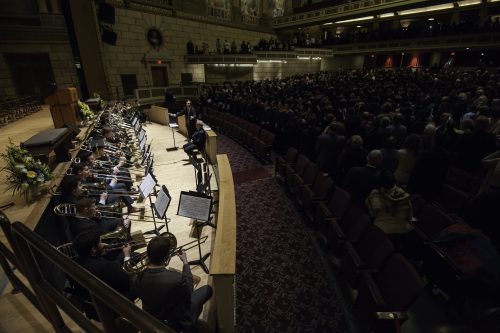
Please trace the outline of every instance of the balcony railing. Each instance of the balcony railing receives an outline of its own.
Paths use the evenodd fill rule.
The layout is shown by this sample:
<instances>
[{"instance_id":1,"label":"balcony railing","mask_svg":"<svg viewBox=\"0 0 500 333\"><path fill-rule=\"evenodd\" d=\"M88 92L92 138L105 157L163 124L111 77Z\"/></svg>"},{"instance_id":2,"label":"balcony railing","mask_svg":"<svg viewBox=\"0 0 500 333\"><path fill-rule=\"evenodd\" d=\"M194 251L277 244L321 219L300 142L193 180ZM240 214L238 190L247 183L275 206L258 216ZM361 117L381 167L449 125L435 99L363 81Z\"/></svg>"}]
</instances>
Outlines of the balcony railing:
<instances>
[{"instance_id":1,"label":"balcony railing","mask_svg":"<svg viewBox=\"0 0 500 333\"><path fill-rule=\"evenodd\" d=\"M320 9L312 11L274 18L272 21L272 25L276 28L286 27L302 23L310 23L318 21L323 21L344 16L359 14L365 12L383 9L388 11L392 8L411 5L415 6L415 5L428 3L428 1L422 0L415 0L411 1L401 0L361 0L343 4Z\"/></svg>"},{"instance_id":2,"label":"balcony railing","mask_svg":"<svg viewBox=\"0 0 500 333\"><path fill-rule=\"evenodd\" d=\"M333 46L333 55L369 53L374 53L388 51L435 50L479 47L483 48L499 46L500 40L500 32L494 32L492 33L467 34L452 36L444 36L414 39L396 40L391 40L339 45Z\"/></svg>"},{"instance_id":3,"label":"balcony railing","mask_svg":"<svg viewBox=\"0 0 500 333\"><path fill-rule=\"evenodd\" d=\"M231 14L230 10L222 8L208 6L207 9L207 15L218 19L225 20L230 20L231 18Z\"/></svg>"},{"instance_id":4,"label":"balcony railing","mask_svg":"<svg viewBox=\"0 0 500 333\"><path fill-rule=\"evenodd\" d=\"M259 23L259 17L257 16L251 15L247 15L243 14L242 17L243 21L245 24L254 25L258 25Z\"/></svg>"}]
</instances>

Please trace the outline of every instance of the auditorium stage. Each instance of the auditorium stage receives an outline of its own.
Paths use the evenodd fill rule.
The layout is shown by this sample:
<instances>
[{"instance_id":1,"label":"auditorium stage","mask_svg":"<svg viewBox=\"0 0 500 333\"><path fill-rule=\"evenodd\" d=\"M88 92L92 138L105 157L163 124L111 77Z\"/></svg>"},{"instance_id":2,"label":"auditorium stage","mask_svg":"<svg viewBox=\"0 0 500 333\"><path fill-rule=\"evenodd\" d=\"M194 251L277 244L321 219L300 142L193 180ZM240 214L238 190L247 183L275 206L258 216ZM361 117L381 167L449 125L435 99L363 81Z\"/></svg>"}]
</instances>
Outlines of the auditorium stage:
<instances>
[{"instance_id":1,"label":"auditorium stage","mask_svg":"<svg viewBox=\"0 0 500 333\"><path fill-rule=\"evenodd\" d=\"M166 151L166 149L174 146L171 129L167 126L153 123L145 123L144 127L148 137L148 143L152 141L151 149L154 155L154 173L157 178L159 185L165 185L173 198L166 215L171 219L169 229L176 237L179 246L195 239L189 236L192 228L190 219L176 215L180 191L196 191L194 167L187 161L187 156L182 149L182 145L186 143L185 137L178 133L174 132L176 145L180 149L173 151ZM0 276L0 332L53 332L52 327L22 294L10 294L11 288L2 272ZM52 121L48 107L44 107L41 111L19 120L0 129L0 146L3 153L10 137L16 145L42 130L53 128ZM0 186L0 204L15 203L13 207L8 208L4 212L11 221L20 221L34 227L36 221L26 221L26 217L32 212L35 204L26 205L22 197L11 197L11 192L7 190L7 185L3 182L5 175L2 171ZM202 254L210 251L215 230L209 227L205 227L202 234L209 236L206 243L202 244ZM136 222L132 223L132 232L139 230L146 231L153 228L153 223ZM205 285L210 277L200 268L192 266L192 272L201 278L200 285ZM187 252L189 260L198 259L198 251L196 247ZM180 269L182 265L178 258L172 258L169 267ZM210 308L206 306L202 318L207 320ZM216 189L215 177L211 168L212 177L211 188ZM0 231L0 239L5 242L4 235ZM150 215L150 207L146 208L146 214ZM145 201L143 205L149 206L149 201ZM68 320L71 328L75 327ZM206 263L209 268L210 259Z\"/></svg>"}]
</instances>

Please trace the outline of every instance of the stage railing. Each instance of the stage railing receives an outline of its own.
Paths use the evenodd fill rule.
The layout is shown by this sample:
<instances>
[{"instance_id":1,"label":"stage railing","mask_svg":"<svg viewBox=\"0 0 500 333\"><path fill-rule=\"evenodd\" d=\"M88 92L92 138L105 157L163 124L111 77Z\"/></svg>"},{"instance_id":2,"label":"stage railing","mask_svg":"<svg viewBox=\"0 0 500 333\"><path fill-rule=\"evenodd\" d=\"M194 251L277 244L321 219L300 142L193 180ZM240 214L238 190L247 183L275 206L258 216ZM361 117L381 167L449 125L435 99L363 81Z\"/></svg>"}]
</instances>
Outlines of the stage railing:
<instances>
[{"instance_id":1,"label":"stage railing","mask_svg":"<svg viewBox=\"0 0 500 333\"><path fill-rule=\"evenodd\" d=\"M183 101L192 98L198 97L200 94L200 87L196 85L186 85L184 86L153 87L149 87L139 88L134 90L134 97L137 103L141 105L149 105L157 103L161 103L165 102L165 94L167 90L169 92L176 97L177 101Z\"/></svg>"},{"instance_id":2,"label":"stage railing","mask_svg":"<svg viewBox=\"0 0 500 333\"><path fill-rule=\"evenodd\" d=\"M234 186L231 169L227 155L218 154L217 157L217 165L219 185L219 198L217 226L210 267L210 274L213 278L213 284L216 306L218 328L218 332L223 333L231 333L235 332L235 284L236 262L236 208Z\"/></svg>"},{"instance_id":3,"label":"stage railing","mask_svg":"<svg viewBox=\"0 0 500 333\"><path fill-rule=\"evenodd\" d=\"M64 312L80 327L86 332L116 332L123 331L125 322L127 327L134 327L142 332L155 332L176 333L174 331L153 316L142 310L120 294L84 269L75 262L61 253L39 235L32 231L19 221L11 224L3 215L0 220L4 233L14 251L9 251L5 244L1 243L0 250L0 261L14 287L22 292L45 317L51 324L55 332L72 332L63 319L60 310ZM62 271L65 275L84 288L88 290L103 327L96 325L81 312L66 296L63 292L49 282L54 269ZM5 265L7 259L27 278L33 292L13 274L9 264ZM45 269L49 266L51 270Z\"/></svg>"}]
</instances>

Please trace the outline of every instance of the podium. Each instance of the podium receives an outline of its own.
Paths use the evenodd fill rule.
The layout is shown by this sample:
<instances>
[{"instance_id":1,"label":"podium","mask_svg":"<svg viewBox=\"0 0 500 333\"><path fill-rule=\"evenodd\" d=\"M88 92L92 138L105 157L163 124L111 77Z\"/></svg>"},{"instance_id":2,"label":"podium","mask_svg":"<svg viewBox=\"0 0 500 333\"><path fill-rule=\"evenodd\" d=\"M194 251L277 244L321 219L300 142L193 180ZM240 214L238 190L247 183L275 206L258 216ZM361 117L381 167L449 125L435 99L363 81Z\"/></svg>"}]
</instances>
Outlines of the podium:
<instances>
[{"instance_id":1,"label":"podium","mask_svg":"<svg viewBox=\"0 0 500 333\"><path fill-rule=\"evenodd\" d=\"M183 134L187 139L188 137L188 132L187 127L186 116L185 115L181 115L177 117L177 121L179 126L179 133Z\"/></svg>"},{"instance_id":2,"label":"podium","mask_svg":"<svg viewBox=\"0 0 500 333\"><path fill-rule=\"evenodd\" d=\"M55 128L60 128L65 127L66 124L71 125L76 127L79 123L77 104L78 98L78 94L76 88L64 88L66 89L61 89L46 98L45 103L49 105L52 118Z\"/></svg>"}]
</instances>

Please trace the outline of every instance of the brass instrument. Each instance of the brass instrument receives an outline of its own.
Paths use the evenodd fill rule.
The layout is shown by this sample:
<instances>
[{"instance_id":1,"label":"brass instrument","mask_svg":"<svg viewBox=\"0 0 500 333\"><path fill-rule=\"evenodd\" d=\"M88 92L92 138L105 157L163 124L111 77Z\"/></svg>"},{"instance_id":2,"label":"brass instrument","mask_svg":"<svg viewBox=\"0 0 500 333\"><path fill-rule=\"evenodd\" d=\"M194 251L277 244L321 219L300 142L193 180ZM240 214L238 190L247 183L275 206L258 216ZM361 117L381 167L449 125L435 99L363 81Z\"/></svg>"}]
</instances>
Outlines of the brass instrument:
<instances>
[{"instance_id":1,"label":"brass instrument","mask_svg":"<svg viewBox=\"0 0 500 333\"><path fill-rule=\"evenodd\" d=\"M56 215L63 216L77 216L77 211L76 206L75 204L67 203L63 203L56 205L53 210ZM96 213L93 217L99 218L103 217L103 213L106 214L106 213L113 214L121 214L118 212L113 211L113 209L119 208L119 204L112 204L114 205L106 206L97 206L96 209Z\"/></svg>"},{"instance_id":2,"label":"brass instrument","mask_svg":"<svg viewBox=\"0 0 500 333\"><path fill-rule=\"evenodd\" d=\"M119 207L118 203L108 206L96 206L96 214L93 216L97 218L106 217L119 217L123 216L134 217L140 217L142 222L154 222L148 219L153 218L153 215L147 215L140 213L123 213L118 211L112 210ZM75 204L66 203L62 203L55 206L53 211L56 215L63 216L73 216L73 217L77 215L76 206ZM146 218L149 220L144 220Z\"/></svg>"},{"instance_id":3,"label":"brass instrument","mask_svg":"<svg viewBox=\"0 0 500 333\"><path fill-rule=\"evenodd\" d=\"M113 243L105 246L105 250L109 251L121 249L124 245L130 245L136 248L140 248L147 245L144 235L141 234L142 240L136 240L120 242ZM57 250L66 256L71 259L75 259L79 256L74 249L73 245L70 241L70 243L66 243L56 247ZM102 242L102 236L101 239Z\"/></svg>"},{"instance_id":4,"label":"brass instrument","mask_svg":"<svg viewBox=\"0 0 500 333\"><path fill-rule=\"evenodd\" d=\"M149 264L149 259L147 256L147 251L132 257L127 261L123 263L123 268L127 273L132 274L136 274L142 272ZM161 237L165 237L169 240L171 247L176 248L177 244L177 239L172 233L168 232L164 232L160 234ZM171 257L174 252L168 255L166 260L165 265L167 265Z\"/></svg>"},{"instance_id":5,"label":"brass instrument","mask_svg":"<svg viewBox=\"0 0 500 333\"><path fill-rule=\"evenodd\" d=\"M100 236L100 240L103 241L113 239L117 239L123 242L125 242L129 237L129 229L122 225L117 226L113 231L106 233Z\"/></svg>"},{"instance_id":6,"label":"brass instrument","mask_svg":"<svg viewBox=\"0 0 500 333\"><path fill-rule=\"evenodd\" d=\"M145 270L149 264L149 260L147 256L147 251L130 258L129 260L124 263L123 268L128 274L137 274ZM177 241L174 235L168 232L164 232L159 236L168 237L171 243L171 247L175 248L170 252L165 261L165 267L169 264L171 257L180 252L189 250L198 246L198 240L191 241L179 247L176 247ZM208 238L208 236L204 236L200 242L200 243L204 243Z\"/></svg>"}]
</instances>

